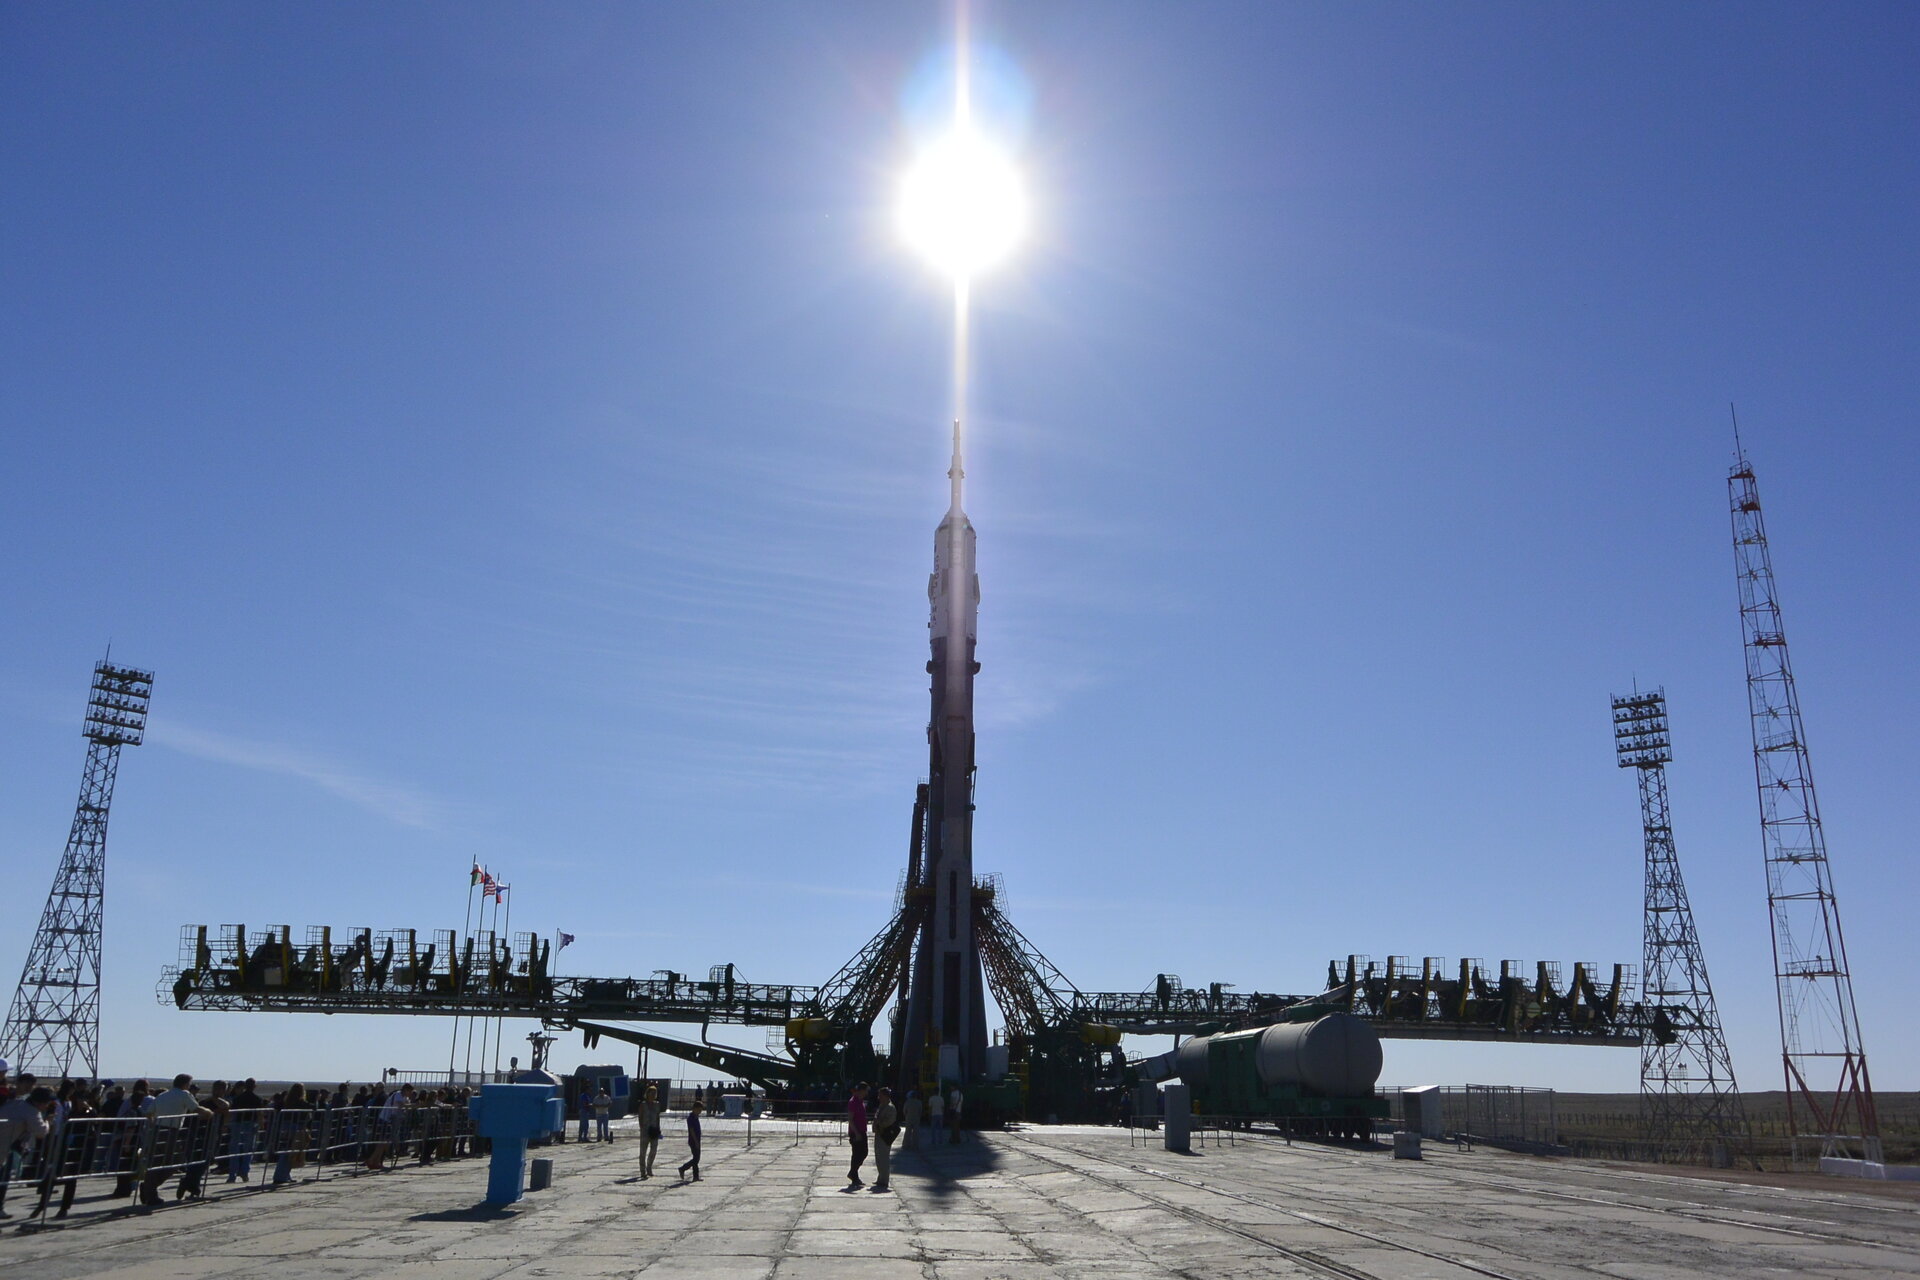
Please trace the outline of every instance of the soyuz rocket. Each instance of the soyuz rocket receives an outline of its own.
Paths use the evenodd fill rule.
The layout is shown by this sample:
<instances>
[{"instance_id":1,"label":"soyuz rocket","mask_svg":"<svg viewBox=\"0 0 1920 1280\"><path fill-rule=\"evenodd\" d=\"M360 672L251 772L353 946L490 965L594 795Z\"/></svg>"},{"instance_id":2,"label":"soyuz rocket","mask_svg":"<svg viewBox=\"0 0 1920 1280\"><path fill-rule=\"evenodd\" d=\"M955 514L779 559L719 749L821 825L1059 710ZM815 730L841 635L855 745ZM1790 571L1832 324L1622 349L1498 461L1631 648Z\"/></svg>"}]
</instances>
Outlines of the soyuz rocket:
<instances>
[{"instance_id":1,"label":"soyuz rocket","mask_svg":"<svg viewBox=\"0 0 1920 1280\"><path fill-rule=\"evenodd\" d=\"M912 965L899 1062L900 1077L910 1087L918 1087L923 1056L937 1054L938 1076L961 1084L984 1073L987 1036L982 967L972 920L973 879L971 846L975 757L973 724L975 657L980 590L975 561L975 532L963 509L963 465L960 424L956 421L950 470L950 506L935 533L934 571L929 580L931 713L928 729L930 760L924 852L916 888L930 907L922 923Z\"/></svg>"}]
</instances>

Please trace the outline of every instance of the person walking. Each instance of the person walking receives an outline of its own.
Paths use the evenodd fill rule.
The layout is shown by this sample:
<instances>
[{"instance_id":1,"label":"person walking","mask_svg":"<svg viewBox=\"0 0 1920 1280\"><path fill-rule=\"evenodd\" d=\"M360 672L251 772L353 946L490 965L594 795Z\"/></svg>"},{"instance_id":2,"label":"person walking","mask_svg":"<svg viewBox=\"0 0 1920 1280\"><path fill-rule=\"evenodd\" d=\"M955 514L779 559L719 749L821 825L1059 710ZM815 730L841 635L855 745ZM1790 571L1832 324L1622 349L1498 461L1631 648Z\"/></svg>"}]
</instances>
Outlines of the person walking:
<instances>
[{"instance_id":1,"label":"person walking","mask_svg":"<svg viewBox=\"0 0 1920 1280\"><path fill-rule=\"evenodd\" d=\"M704 1108L700 1097L696 1096L689 1109L687 1120L687 1138L690 1151L690 1158L679 1167L679 1173L682 1181L686 1181L689 1168L692 1172L692 1181L700 1181L699 1165L701 1153L701 1116Z\"/></svg>"},{"instance_id":2,"label":"person walking","mask_svg":"<svg viewBox=\"0 0 1920 1280\"><path fill-rule=\"evenodd\" d=\"M943 1144L945 1140L944 1129L944 1115L945 1109L944 1096L938 1084L930 1092L926 1106L926 1111L929 1135L929 1145L936 1147Z\"/></svg>"},{"instance_id":3,"label":"person walking","mask_svg":"<svg viewBox=\"0 0 1920 1280\"><path fill-rule=\"evenodd\" d=\"M613 1098L606 1088L602 1087L594 1096L592 1100L598 1138L601 1142L611 1142L612 1136L610 1127Z\"/></svg>"},{"instance_id":4,"label":"person walking","mask_svg":"<svg viewBox=\"0 0 1920 1280\"><path fill-rule=\"evenodd\" d=\"M952 1089L947 1100L949 1121L950 1141L957 1143L963 1141L962 1118L965 1096L957 1083Z\"/></svg>"},{"instance_id":5,"label":"person walking","mask_svg":"<svg viewBox=\"0 0 1920 1280\"><path fill-rule=\"evenodd\" d=\"M653 1177L653 1167L661 1137L661 1113L657 1087L651 1084L646 1087L640 1109L639 1119L641 1148L640 1153L640 1176L645 1179Z\"/></svg>"},{"instance_id":6,"label":"person walking","mask_svg":"<svg viewBox=\"0 0 1920 1280\"><path fill-rule=\"evenodd\" d=\"M909 1090L904 1106L904 1133L901 1150L914 1149L918 1147L920 1135L919 1131L923 1113L923 1103L917 1090Z\"/></svg>"},{"instance_id":7,"label":"person walking","mask_svg":"<svg viewBox=\"0 0 1920 1280\"><path fill-rule=\"evenodd\" d=\"M872 1189L875 1193L889 1191L890 1160L892 1144L899 1134L898 1114L889 1088L881 1087L876 1094L877 1105L873 1117L874 1153L877 1177Z\"/></svg>"},{"instance_id":8,"label":"person walking","mask_svg":"<svg viewBox=\"0 0 1920 1280\"><path fill-rule=\"evenodd\" d=\"M848 1133L851 1156L848 1177L850 1187L857 1188L866 1185L860 1175L860 1170L868 1155L868 1115L865 1101L868 1087L864 1081L853 1086L847 1106L848 1118Z\"/></svg>"}]
</instances>

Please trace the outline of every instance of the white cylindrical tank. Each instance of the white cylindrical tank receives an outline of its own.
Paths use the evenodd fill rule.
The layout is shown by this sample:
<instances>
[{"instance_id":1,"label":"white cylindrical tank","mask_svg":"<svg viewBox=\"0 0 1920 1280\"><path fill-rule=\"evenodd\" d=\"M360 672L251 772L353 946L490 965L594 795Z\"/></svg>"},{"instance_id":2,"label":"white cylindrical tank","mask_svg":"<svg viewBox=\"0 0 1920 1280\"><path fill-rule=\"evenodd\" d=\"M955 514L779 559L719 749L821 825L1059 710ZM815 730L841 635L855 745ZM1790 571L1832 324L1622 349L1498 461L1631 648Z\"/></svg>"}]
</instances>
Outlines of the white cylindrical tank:
<instances>
[{"instance_id":1,"label":"white cylindrical tank","mask_svg":"<svg viewBox=\"0 0 1920 1280\"><path fill-rule=\"evenodd\" d=\"M1382 1071L1383 1055L1379 1037L1370 1024L1352 1014L1335 1012L1308 1023L1280 1023L1261 1030L1254 1065L1263 1086L1295 1085L1326 1096L1353 1097L1370 1094Z\"/></svg>"},{"instance_id":2,"label":"white cylindrical tank","mask_svg":"<svg viewBox=\"0 0 1920 1280\"><path fill-rule=\"evenodd\" d=\"M1208 1048L1211 1037L1201 1036L1191 1038L1180 1044L1173 1052L1175 1075L1190 1086L1203 1087L1208 1083Z\"/></svg>"}]
</instances>

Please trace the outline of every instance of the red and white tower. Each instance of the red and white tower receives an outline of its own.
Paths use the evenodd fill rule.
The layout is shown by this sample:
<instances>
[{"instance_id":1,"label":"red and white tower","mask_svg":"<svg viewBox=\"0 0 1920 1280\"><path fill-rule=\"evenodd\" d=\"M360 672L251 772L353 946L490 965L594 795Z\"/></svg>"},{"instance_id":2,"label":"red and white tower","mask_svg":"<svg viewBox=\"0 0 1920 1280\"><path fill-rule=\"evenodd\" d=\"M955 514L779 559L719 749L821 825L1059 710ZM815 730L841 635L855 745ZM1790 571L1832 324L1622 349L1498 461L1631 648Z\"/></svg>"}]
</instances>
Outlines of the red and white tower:
<instances>
[{"instance_id":1,"label":"red and white tower","mask_svg":"<svg viewBox=\"0 0 1920 1280\"><path fill-rule=\"evenodd\" d=\"M1879 1161L1882 1157L1877 1117L1796 689L1788 652L1755 476L1742 446L1728 481L1746 663L1753 747L1767 878L1785 1078L1794 1161L1800 1164L1805 1146L1817 1139L1819 1155Z\"/></svg>"}]
</instances>

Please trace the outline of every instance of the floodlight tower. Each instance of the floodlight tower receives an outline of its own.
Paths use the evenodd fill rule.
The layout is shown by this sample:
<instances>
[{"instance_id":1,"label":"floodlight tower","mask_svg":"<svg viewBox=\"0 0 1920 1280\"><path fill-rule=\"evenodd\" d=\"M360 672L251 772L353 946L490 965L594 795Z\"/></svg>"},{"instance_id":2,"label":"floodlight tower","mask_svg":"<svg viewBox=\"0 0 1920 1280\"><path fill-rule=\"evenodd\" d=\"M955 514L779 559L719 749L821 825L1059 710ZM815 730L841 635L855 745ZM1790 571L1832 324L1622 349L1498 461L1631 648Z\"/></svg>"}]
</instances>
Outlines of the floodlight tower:
<instances>
[{"instance_id":1,"label":"floodlight tower","mask_svg":"<svg viewBox=\"0 0 1920 1280\"><path fill-rule=\"evenodd\" d=\"M1754 471L1736 435L1737 459L1728 481L1746 664L1752 738L1767 879L1793 1160L1800 1163L1803 1139L1818 1139L1820 1156L1881 1160L1881 1139L1802 720L1786 642Z\"/></svg>"},{"instance_id":2,"label":"floodlight tower","mask_svg":"<svg viewBox=\"0 0 1920 1280\"><path fill-rule=\"evenodd\" d=\"M104 661L96 663L83 730L89 743L78 802L69 837L0 1040L0 1054L17 1068L50 1077L71 1075L76 1058L89 1078L98 1075L99 1013L106 835L120 748L142 743L154 674Z\"/></svg>"},{"instance_id":3,"label":"floodlight tower","mask_svg":"<svg viewBox=\"0 0 1920 1280\"><path fill-rule=\"evenodd\" d=\"M1664 766L1673 758L1663 689L1611 698L1618 766L1636 769L1643 828L1645 858L1643 996L1661 1010L1641 1046L1642 1113L1649 1141L1686 1159L1706 1153L1717 1157L1750 1145L1748 1126L1679 863L1671 827Z\"/></svg>"}]
</instances>

